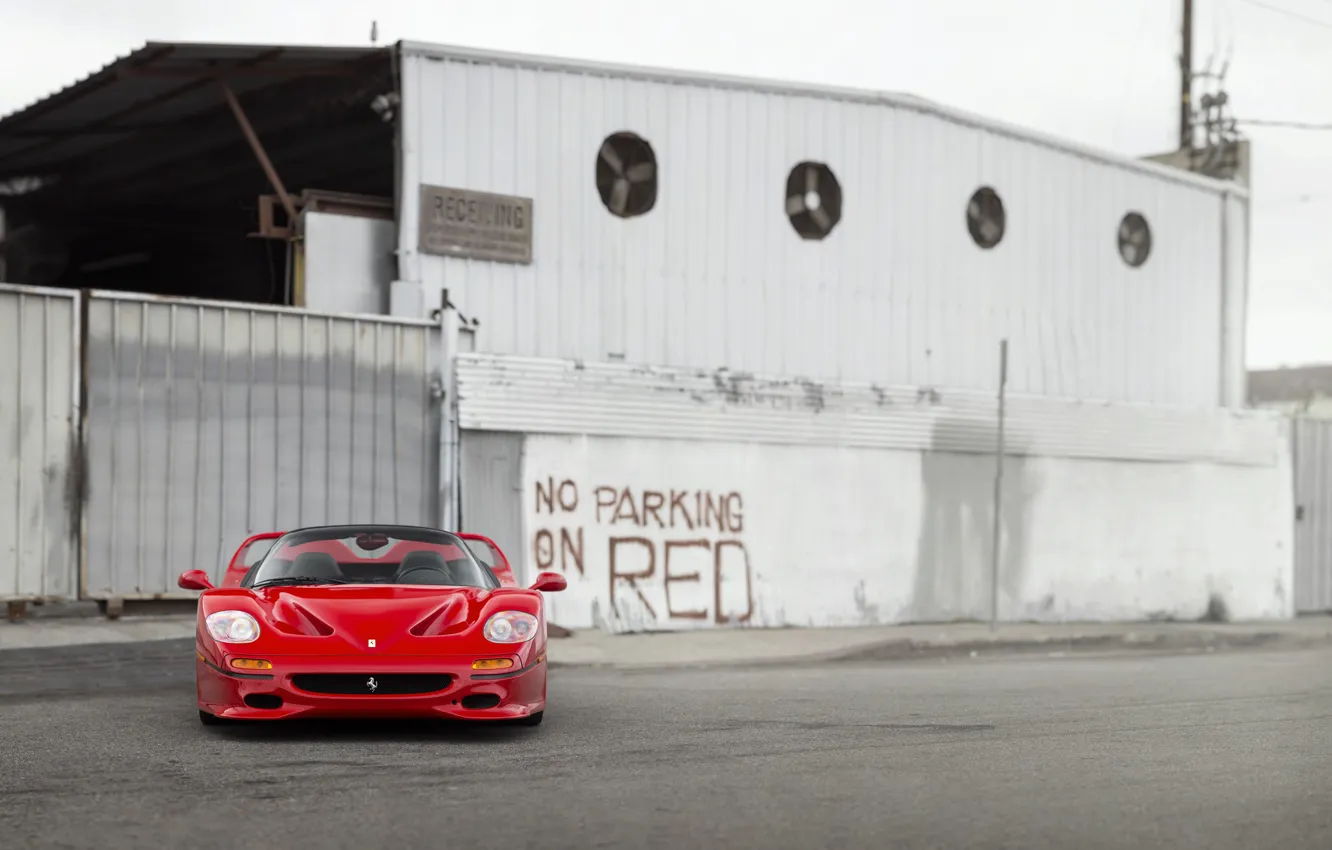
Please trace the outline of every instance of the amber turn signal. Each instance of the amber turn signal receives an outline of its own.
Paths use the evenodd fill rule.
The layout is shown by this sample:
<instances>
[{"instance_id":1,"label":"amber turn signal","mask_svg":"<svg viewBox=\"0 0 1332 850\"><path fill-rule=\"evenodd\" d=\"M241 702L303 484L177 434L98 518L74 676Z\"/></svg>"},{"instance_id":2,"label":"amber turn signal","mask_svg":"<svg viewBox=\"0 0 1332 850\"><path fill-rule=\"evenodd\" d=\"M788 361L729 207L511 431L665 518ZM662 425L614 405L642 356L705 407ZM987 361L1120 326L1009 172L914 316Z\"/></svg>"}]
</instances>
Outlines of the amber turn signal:
<instances>
[{"instance_id":1,"label":"amber turn signal","mask_svg":"<svg viewBox=\"0 0 1332 850\"><path fill-rule=\"evenodd\" d=\"M233 668L252 670L269 670L273 668L271 662L265 660L237 658L230 661Z\"/></svg>"},{"instance_id":2,"label":"amber turn signal","mask_svg":"<svg viewBox=\"0 0 1332 850\"><path fill-rule=\"evenodd\" d=\"M501 658L499 659L489 659L477 660L472 663L472 669L477 670L486 670L505 669L513 666L513 660Z\"/></svg>"}]
</instances>

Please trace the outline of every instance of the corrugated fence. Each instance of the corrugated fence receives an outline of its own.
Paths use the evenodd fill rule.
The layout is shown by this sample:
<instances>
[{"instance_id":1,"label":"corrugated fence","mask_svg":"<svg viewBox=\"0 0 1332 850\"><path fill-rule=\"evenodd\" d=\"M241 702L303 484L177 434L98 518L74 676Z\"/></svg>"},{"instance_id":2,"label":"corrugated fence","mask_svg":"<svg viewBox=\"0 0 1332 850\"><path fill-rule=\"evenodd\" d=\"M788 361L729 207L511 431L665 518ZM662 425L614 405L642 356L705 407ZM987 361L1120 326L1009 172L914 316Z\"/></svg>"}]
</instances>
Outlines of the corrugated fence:
<instances>
[{"instance_id":1,"label":"corrugated fence","mask_svg":"<svg viewBox=\"0 0 1332 850\"><path fill-rule=\"evenodd\" d=\"M439 324L390 318L326 315L291 309L102 292L80 293L6 286L0 295L0 447L0 478L0 598L190 598L174 584L185 569L202 568L217 576L237 545L252 532L353 521L438 525L441 508L440 454L442 354Z\"/></svg>"},{"instance_id":2,"label":"corrugated fence","mask_svg":"<svg viewBox=\"0 0 1332 850\"><path fill-rule=\"evenodd\" d=\"M78 559L78 464L79 308L77 292L0 285L0 599L67 598L76 591Z\"/></svg>"}]
</instances>

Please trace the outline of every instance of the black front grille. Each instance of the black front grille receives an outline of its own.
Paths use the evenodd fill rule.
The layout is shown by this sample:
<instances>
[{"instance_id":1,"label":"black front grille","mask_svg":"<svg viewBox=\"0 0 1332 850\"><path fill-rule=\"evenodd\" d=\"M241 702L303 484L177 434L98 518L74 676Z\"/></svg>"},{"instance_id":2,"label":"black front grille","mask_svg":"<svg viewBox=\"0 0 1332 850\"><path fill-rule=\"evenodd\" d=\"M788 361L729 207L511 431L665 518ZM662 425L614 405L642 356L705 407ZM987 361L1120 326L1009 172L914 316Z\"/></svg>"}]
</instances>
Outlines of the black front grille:
<instances>
[{"instance_id":1,"label":"black front grille","mask_svg":"<svg viewBox=\"0 0 1332 850\"><path fill-rule=\"evenodd\" d=\"M369 696L429 694L445 690L450 684L451 676L444 674L395 674L362 673L358 674L300 674L292 676L292 684L304 692L337 695L358 695Z\"/></svg>"}]
</instances>

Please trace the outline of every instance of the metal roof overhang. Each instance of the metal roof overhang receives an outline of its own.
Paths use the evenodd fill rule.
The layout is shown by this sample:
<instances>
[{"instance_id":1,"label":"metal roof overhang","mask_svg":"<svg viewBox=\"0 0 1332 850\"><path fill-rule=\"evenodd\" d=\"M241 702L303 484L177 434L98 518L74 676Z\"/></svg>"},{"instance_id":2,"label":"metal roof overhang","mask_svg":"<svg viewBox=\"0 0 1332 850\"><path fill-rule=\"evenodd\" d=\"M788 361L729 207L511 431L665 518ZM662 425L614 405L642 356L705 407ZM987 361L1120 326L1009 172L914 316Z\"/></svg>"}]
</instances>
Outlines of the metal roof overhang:
<instances>
[{"instance_id":1,"label":"metal roof overhang","mask_svg":"<svg viewBox=\"0 0 1332 850\"><path fill-rule=\"evenodd\" d=\"M51 202L53 193L67 203L133 203L171 196L180 204L181 192L236 196L238 174L246 191L263 189L267 183L226 101L224 85L233 91L279 169L293 166L304 173L283 178L297 190L336 154L338 168L347 170L349 149L360 142L389 143L383 152L392 167L391 130L368 106L374 97L395 88L392 47L333 47L150 42L65 89L0 120L0 193L14 194L25 191L16 184L35 178L43 186L20 200Z\"/></svg>"}]
</instances>

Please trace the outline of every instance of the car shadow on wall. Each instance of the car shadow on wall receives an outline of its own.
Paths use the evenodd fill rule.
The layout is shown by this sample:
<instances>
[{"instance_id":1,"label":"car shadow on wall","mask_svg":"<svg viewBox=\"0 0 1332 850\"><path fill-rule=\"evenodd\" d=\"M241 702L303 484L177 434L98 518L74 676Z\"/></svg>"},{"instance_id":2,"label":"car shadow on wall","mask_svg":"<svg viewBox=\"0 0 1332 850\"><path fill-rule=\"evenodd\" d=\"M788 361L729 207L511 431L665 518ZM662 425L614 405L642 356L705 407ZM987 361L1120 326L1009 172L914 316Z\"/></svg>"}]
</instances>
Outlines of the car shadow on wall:
<instances>
[{"instance_id":1,"label":"car shadow on wall","mask_svg":"<svg viewBox=\"0 0 1332 850\"><path fill-rule=\"evenodd\" d=\"M988 620L990 613L996 459L997 423L943 413L934 421L929 449L921 453L922 514L918 536L914 588L908 618L915 622L946 622ZM1026 573L1030 499L1038 483L1027 455L1030 443L1025 434L1010 427L1005 432L1005 455L1000 520L999 602L1001 618L1011 619L1023 607L1021 594Z\"/></svg>"}]
</instances>

